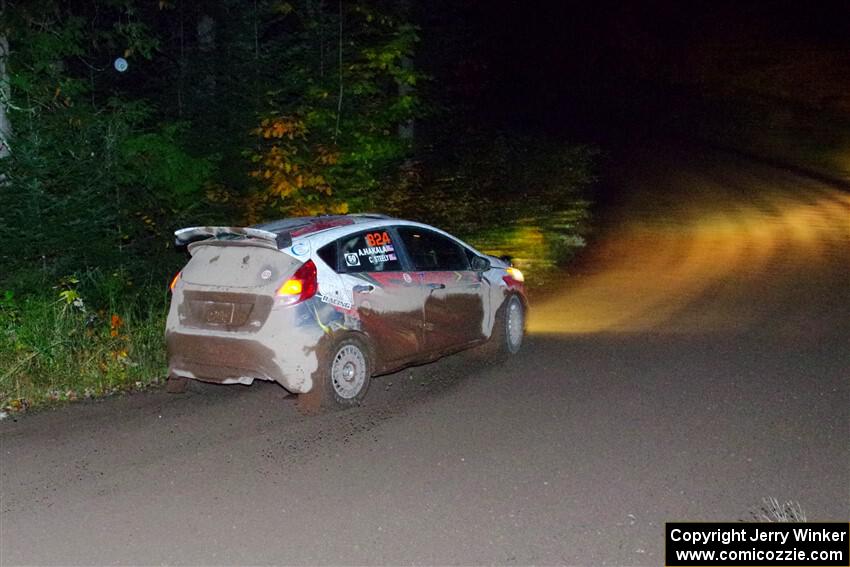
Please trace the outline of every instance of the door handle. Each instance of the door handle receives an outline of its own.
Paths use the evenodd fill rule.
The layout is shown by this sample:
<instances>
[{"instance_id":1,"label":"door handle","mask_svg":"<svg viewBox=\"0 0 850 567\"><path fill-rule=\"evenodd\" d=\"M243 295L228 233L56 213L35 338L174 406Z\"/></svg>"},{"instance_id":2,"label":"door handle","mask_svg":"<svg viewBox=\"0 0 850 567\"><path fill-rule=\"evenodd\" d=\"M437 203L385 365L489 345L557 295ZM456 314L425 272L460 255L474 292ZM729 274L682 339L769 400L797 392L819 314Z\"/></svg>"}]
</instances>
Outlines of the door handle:
<instances>
[{"instance_id":1,"label":"door handle","mask_svg":"<svg viewBox=\"0 0 850 567\"><path fill-rule=\"evenodd\" d=\"M370 293L374 290L374 286L370 285L366 284L368 285L355 285L353 288L353 292L358 293Z\"/></svg>"},{"instance_id":2,"label":"door handle","mask_svg":"<svg viewBox=\"0 0 850 567\"><path fill-rule=\"evenodd\" d=\"M435 290L444 289L446 288L445 284L439 283L430 283L426 286L431 290Z\"/></svg>"}]
</instances>

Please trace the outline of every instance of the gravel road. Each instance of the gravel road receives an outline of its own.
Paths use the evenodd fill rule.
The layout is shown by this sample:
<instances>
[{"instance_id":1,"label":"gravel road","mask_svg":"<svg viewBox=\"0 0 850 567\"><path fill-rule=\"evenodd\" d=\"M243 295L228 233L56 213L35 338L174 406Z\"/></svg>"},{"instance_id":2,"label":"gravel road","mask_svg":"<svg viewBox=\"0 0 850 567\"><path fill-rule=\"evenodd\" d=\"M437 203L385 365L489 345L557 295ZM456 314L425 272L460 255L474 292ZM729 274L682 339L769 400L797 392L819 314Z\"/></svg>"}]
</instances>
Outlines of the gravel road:
<instances>
[{"instance_id":1,"label":"gravel road","mask_svg":"<svg viewBox=\"0 0 850 567\"><path fill-rule=\"evenodd\" d=\"M173 396L157 391L71 406L0 421L0 565L31 564L508 564L662 565L664 521L749 519L764 497L798 500L811 520L850 520L850 193L847 188L713 150L648 145L620 160L609 182L619 187L589 248L557 286L535 300L528 341L521 353L502 365L482 366L467 354L376 379L365 406L350 411L305 417L276 385L230 386L195 385L187 395Z\"/></svg>"}]
</instances>

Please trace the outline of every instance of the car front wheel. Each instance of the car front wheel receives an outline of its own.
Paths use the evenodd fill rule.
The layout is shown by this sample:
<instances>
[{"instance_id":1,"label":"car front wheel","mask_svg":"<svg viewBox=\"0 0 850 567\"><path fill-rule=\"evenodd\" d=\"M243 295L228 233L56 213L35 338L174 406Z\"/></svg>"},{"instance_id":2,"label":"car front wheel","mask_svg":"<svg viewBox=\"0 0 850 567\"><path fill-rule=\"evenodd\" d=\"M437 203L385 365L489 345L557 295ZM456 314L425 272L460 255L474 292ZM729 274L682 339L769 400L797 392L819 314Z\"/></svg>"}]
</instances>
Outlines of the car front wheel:
<instances>
[{"instance_id":1,"label":"car front wheel","mask_svg":"<svg viewBox=\"0 0 850 567\"><path fill-rule=\"evenodd\" d=\"M485 361L500 361L509 355L516 354L520 349L523 342L525 331L525 306L519 297L511 294L497 311L491 336L485 343L476 349L477 355Z\"/></svg>"},{"instance_id":2,"label":"car front wheel","mask_svg":"<svg viewBox=\"0 0 850 567\"><path fill-rule=\"evenodd\" d=\"M506 305L504 328L505 335L503 343L503 348L507 353L514 354L518 352L522 344L525 331L525 312L523 304L516 295L510 297Z\"/></svg>"}]
</instances>

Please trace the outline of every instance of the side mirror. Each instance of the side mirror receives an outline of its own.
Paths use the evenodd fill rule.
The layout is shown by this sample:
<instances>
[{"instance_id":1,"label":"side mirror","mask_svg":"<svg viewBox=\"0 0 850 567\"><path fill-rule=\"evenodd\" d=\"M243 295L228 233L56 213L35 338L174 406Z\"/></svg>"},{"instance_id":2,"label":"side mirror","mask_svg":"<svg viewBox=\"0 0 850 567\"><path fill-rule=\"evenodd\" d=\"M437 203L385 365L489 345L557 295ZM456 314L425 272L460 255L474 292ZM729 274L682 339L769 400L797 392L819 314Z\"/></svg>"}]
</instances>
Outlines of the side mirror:
<instances>
[{"instance_id":1,"label":"side mirror","mask_svg":"<svg viewBox=\"0 0 850 567\"><path fill-rule=\"evenodd\" d=\"M479 272L485 272L491 268L491 264L489 259L479 256L475 256L472 260L471 264L472 270Z\"/></svg>"}]
</instances>

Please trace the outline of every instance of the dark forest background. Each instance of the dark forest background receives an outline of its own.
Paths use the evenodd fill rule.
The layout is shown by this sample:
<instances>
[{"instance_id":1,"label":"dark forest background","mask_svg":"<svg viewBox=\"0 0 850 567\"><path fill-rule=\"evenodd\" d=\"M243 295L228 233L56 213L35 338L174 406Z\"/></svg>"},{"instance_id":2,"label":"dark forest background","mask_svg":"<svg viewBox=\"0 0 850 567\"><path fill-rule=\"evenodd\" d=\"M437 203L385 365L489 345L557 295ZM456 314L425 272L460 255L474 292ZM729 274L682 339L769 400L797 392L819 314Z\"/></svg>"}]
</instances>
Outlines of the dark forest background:
<instances>
[{"instance_id":1,"label":"dark forest background","mask_svg":"<svg viewBox=\"0 0 850 567\"><path fill-rule=\"evenodd\" d=\"M585 245L593 205L617 190L605 184L606 165L617 158L617 148L651 136L678 136L783 160L833 177L850 178L850 28L847 3L745 2L574 2L359 0L86 0L0 0L0 406L13 408L143 386L164 379L163 320L168 301L168 282L186 259L172 247L174 229L199 224L246 224L293 215L377 211L437 224L492 253L509 253L529 274L532 289Z\"/></svg>"},{"instance_id":2,"label":"dark forest background","mask_svg":"<svg viewBox=\"0 0 850 567\"><path fill-rule=\"evenodd\" d=\"M2 132L0 238L0 406L18 409L29 404L94 396L163 380L163 323L168 301L168 283L186 259L173 248L173 230L199 224L245 225L287 216L376 211L433 223L468 238L491 252L519 252L519 263L547 268L582 243L588 203L582 194L592 180L594 148L576 143L528 139L485 117L496 86L486 46L490 9L483 4L391 2L382 0L210 0L94 0L83 2L3 0L0 27L0 128Z\"/></svg>"}]
</instances>

